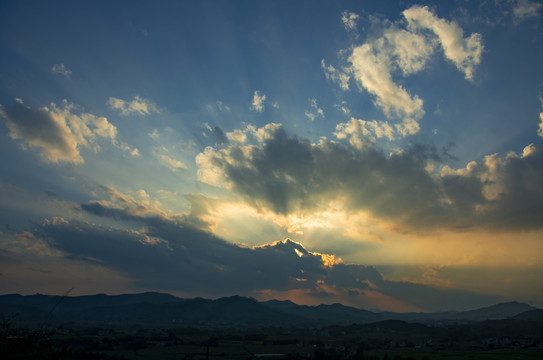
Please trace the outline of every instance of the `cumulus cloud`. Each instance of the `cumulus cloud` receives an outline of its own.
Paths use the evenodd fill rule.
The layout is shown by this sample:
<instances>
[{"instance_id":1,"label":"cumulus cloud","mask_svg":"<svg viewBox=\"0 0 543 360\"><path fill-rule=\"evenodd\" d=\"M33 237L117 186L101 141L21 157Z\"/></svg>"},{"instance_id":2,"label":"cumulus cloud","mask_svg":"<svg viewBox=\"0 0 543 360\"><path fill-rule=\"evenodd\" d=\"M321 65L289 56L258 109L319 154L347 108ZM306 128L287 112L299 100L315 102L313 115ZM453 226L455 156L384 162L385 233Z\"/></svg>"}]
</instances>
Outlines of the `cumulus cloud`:
<instances>
[{"instance_id":1,"label":"cumulus cloud","mask_svg":"<svg viewBox=\"0 0 543 360\"><path fill-rule=\"evenodd\" d=\"M80 148L90 148L97 152L100 148L97 142L98 137L109 139L112 143L116 143L117 128L109 122L106 118L87 113L76 114L77 106L64 100L60 107L52 103L48 106L36 109L19 104L12 106L0 106L0 115L5 119L10 138L21 140L23 149L33 148L39 151L42 161L54 163L63 162L79 164L85 162L80 153Z\"/></svg>"},{"instance_id":2,"label":"cumulus cloud","mask_svg":"<svg viewBox=\"0 0 543 360\"><path fill-rule=\"evenodd\" d=\"M143 99L136 95L133 100L127 101L114 97L110 97L108 101L108 105L113 109L119 110L123 116L126 116L134 114L143 116L148 115L152 113L160 113L159 109L158 109L153 101L147 99Z\"/></svg>"},{"instance_id":3,"label":"cumulus cloud","mask_svg":"<svg viewBox=\"0 0 543 360\"><path fill-rule=\"evenodd\" d=\"M472 79L475 68L480 62L483 50L480 34L475 33L465 38L462 29L454 22L439 18L426 7L413 6L403 12L404 22L393 23L385 21L377 26L380 30L368 37L363 44L355 46L348 50L342 50L339 54L347 54L347 64L340 70L321 61L321 65L327 78L337 83L342 90L347 90L351 78L357 83L360 89L366 91L373 96L375 105L381 109L389 120L394 120L394 136L398 138L417 133L420 128L418 121L425 115L423 101L417 94L412 94L393 78L398 72L404 77L417 73L424 69L438 48L442 49L447 59L454 63L457 68L464 73L466 79ZM347 27L350 18L344 13L342 17ZM381 127L388 127L390 123L386 122Z\"/></svg>"},{"instance_id":4,"label":"cumulus cloud","mask_svg":"<svg viewBox=\"0 0 543 360\"><path fill-rule=\"evenodd\" d=\"M439 18L425 6L413 6L402 13L408 23L408 29L413 31L428 30L432 31L437 37L447 59L453 62L459 70L464 73L466 79L472 79L475 66L479 64L482 56L483 48L480 34L474 33L468 37L464 38L462 29L454 22Z\"/></svg>"},{"instance_id":5,"label":"cumulus cloud","mask_svg":"<svg viewBox=\"0 0 543 360\"><path fill-rule=\"evenodd\" d=\"M513 21L517 24L529 18L537 18L540 16L539 12L543 7L543 3L529 0L517 0L513 6Z\"/></svg>"},{"instance_id":6,"label":"cumulus cloud","mask_svg":"<svg viewBox=\"0 0 543 360\"><path fill-rule=\"evenodd\" d=\"M252 104L250 108L256 112L263 112L264 110L264 103L266 99L266 95L265 94L261 94L259 90L255 90L253 96Z\"/></svg>"},{"instance_id":7,"label":"cumulus cloud","mask_svg":"<svg viewBox=\"0 0 543 360\"><path fill-rule=\"evenodd\" d=\"M247 136L245 132L239 129L235 129L234 131L226 133L226 136L229 141L232 141L242 143L246 141L247 140Z\"/></svg>"},{"instance_id":8,"label":"cumulus cloud","mask_svg":"<svg viewBox=\"0 0 543 360\"><path fill-rule=\"evenodd\" d=\"M61 64L54 64L51 69L51 73L56 74L57 74L67 77L65 78L69 78L72 72L71 70L66 67L63 63L59 63Z\"/></svg>"},{"instance_id":9,"label":"cumulus cloud","mask_svg":"<svg viewBox=\"0 0 543 360\"><path fill-rule=\"evenodd\" d=\"M320 108L318 107L316 99L311 99L310 104L310 109L305 111L305 115L311 120L314 121L317 117L324 118L324 111Z\"/></svg>"},{"instance_id":10,"label":"cumulus cloud","mask_svg":"<svg viewBox=\"0 0 543 360\"><path fill-rule=\"evenodd\" d=\"M383 37L375 42L379 52L380 53L388 54L395 64L400 69L404 76L416 73L422 70L433 54L435 49L435 41L421 34L401 29L395 26L392 26L384 30Z\"/></svg>"},{"instance_id":11,"label":"cumulus cloud","mask_svg":"<svg viewBox=\"0 0 543 360\"><path fill-rule=\"evenodd\" d=\"M314 212L326 207L332 198L345 211L368 211L375 217L392 221L405 229L438 228L459 229L478 226L493 229L536 229L542 226L538 219L543 215L543 188L540 181L543 175L543 147L530 144L521 154L493 155L487 157L480 163L472 162L464 169L452 169L444 165L439 173L433 169L442 162L442 155L432 148L415 146L387 155L372 146L365 146L361 136L366 132L371 136L391 136L391 127L383 128L381 124L354 119L337 129L336 135L349 140L348 147L332 141L322 140L317 144L290 136L280 127L269 127L260 142L234 143L219 149L209 147L197 157L199 181L231 189L242 196L249 205L281 215ZM253 129L254 134L263 129Z\"/></svg>"},{"instance_id":12,"label":"cumulus cloud","mask_svg":"<svg viewBox=\"0 0 543 360\"><path fill-rule=\"evenodd\" d=\"M349 143L355 148L360 150L366 147L373 145L377 139L386 138L389 140L394 140L394 128L388 122L368 121L360 119L351 118L350 122L337 124L334 134L338 139L348 139Z\"/></svg>"},{"instance_id":13,"label":"cumulus cloud","mask_svg":"<svg viewBox=\"0 0 543 360\"><path fill-rule=\"evenodd\" d=\"M352 66L353 76L361 87L376 97L376 104L383 109L384 113L388 116L393 114L399 117L420 118L424 114L423 105L423 101L417 96L412 96L402 87L398 85L393 81L391 73L391 65L388 57L382 52L376 51L375 47L370 44L366 43L354 49L349 59Z\"/></svg>"}]
</instances>

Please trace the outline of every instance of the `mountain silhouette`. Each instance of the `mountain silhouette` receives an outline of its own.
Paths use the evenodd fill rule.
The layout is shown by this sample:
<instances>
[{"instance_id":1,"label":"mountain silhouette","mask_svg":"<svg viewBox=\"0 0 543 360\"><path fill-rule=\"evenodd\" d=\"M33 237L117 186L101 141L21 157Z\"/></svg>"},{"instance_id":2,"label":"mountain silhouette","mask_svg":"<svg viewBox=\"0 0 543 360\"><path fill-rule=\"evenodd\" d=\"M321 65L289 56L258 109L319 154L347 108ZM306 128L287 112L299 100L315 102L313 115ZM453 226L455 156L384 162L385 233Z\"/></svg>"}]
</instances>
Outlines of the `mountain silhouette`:
<instances>
[{"instance_id":1,"label":"mountain silhouette","mask_svg":"<svg viewBox=\"0 0 543 360\"><path fill-rule=\"evenodd\" d=\"M148 292L139 294L107 295L103 294L68 297L44 295L39 294L26 296L14 294L0 296L0 316L25 324L49 324L71 322L90 324L147 324L164 325L217 327L246 326L292 326L296 325L315 326L366 324L392 320L427 323L436 322L478 322L487 320L510 319L526 319L542 321L543 311L526 304L517 302L502 303L483 308L461 312L421 313L404 313L382 312L378 313L339 304L311 306L296 304L290 301L275 300L260 302L252 298L240 296L223 297L215 300L201 298L185 299L162 293ZM392 322L382 324L401 324Z\"/></svg>"}]
</instances>

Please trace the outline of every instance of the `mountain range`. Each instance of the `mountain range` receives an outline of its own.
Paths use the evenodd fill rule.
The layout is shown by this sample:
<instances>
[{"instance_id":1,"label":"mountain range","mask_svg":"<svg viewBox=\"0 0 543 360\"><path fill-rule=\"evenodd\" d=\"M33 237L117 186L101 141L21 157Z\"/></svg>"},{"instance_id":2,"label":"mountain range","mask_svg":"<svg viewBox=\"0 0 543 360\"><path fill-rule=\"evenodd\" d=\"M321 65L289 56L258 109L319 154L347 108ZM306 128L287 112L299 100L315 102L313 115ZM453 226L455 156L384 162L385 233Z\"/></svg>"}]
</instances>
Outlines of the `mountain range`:
<instances>
[{"instance_id":1,"label":"mountain range","mask_svg":"<svg viewBox=\"0 0 543 360\"><path fill-rule=\"evenodd\" d=\"M0 296L0 315L5 322L29 325L51 326L63 323L122 325L136 324L182 326L228 327L281 326L312 326L319 327L333 325L366 324L390 320L398 320L431 324L462 323L504 319L517 319L543 321L543 310L537 309L525 303L513 302L502 303L487 307L463 312L410 313L375 312L337 304L312 306L298 305L290 301L275 300L260 302L252 298L237 296L225 297L214 300L201 298L185 299L162 293L148 292L139 294L107 295L101 294L75 297L69 296L31 295L25 296L14 294Z\"/></svg>"}]
</instances>

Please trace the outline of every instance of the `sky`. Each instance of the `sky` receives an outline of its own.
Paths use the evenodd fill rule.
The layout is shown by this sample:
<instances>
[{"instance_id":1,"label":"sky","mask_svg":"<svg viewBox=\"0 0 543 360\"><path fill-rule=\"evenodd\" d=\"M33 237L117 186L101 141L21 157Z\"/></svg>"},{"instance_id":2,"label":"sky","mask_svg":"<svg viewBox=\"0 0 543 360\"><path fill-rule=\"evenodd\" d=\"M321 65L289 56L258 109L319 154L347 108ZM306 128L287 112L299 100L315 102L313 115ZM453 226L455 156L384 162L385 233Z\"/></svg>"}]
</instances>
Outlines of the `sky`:
<instances>
[{"instance_id":1,"label":"sky","mask_svg":"<svg viewBox=\"0 0 543 360\"><path fill-rule=\"evenodd\" d=\"M543 308L543 2L530 0L458 1L213 1L1 1L0 11L0 293L61 295L73 287L72 295L165 292L184 297L250 296L259 300L280 299L308 305L340 303L361 308L397 311L467 310L515 299Z\"/></svg>"}]
</instances>

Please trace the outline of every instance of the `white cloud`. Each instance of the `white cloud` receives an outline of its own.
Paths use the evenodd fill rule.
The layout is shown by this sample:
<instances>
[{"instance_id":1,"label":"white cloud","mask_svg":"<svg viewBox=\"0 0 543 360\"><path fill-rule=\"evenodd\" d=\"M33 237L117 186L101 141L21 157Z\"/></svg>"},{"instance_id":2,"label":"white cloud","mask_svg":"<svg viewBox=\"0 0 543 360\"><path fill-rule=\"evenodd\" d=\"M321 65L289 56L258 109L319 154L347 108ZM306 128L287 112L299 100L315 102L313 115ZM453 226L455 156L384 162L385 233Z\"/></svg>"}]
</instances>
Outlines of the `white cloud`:
<instances>
[{"instance_id":1,"label":"white cloud","mask_svg":"<svg viewBox=\"0 0 543 360\"><path fill-rule=\"evenodd\" d=\"M376 122L365 122L360 128L366 139L377 138L381 130L393 128L394 137L405 136L417 133L421 129L418 122L424 115L423 101L417 94L412 94L392 78L399 71L403 77L418 73L425 68L437 49L441 46L447 59L454 63L458 69L464 73L466 79L472 80L475 67L480 63L483 47L480 34L475 33L464 39L462 29L454 22L439 18L426 7L413 6L403 12L407 27L402 29L402 22L391 23L385 20L381 25L381 32L371 37L364 43L349 50L340 50L340 55L351 52L347 59L347 65L339 70L321 60L321 65L326 77L339 85L341 89L348 90L351 76L359 87L374 96L374 104L380 108L388 119L395 119L396 123L392 125L387 121L380 124ZM342 19L348 21L348 16L344 13ZM375 136L367 136L375 132ZM350 128L353 124L345 127Z\"/></svg>"},{"instance_id":2,"label":"white cloud","mask_svg":"<svg viewBox=\"0 0 543 360\"><path fill-rule=\"evenodd\" d=\"M324 118L324 113L322 109L318 107L316 99L311 99L310 104L310 109L305 111L305 115L311 120L314 121L317 117Z\"/></svg>"},{"instance_id":3,"label":"white cloud","mask_svg":"<svg viewBox=\"0 0 543 360\"><path fill-rule=\"evenodd\" d=\"M430 30L437 36L446 57L455 64L457 68L465 74L465 78L470 80L472 79L475 66L479 64L483 50L483 46L481 42L481 34L475 33L464 39L463 31L457 23L439 18L425 6L413 6L402 13L408 23L408 29L415 33L425 29Z\"/></svg>"},{"instance_id":4,"label":"white cloud","mask_svg":"<svg viewBox=\"0 0 543 360\"><path fill-rule=\"evenodd\" d=\"M53 74L57 74L67 77L65 78L69 78L72 72L71 70L66 67L63 63L59 63L61 64L54 64L51 69L51 71Z\"/></svg>"},{"instance_id":5,"label":"white cloud","mask_svg":"<svg viewBox=\"0 0 543 360\"><path fill-rule=\"evenodd\" d=\"M166 166L175 171L186 168L186 166L182 163L166 154L160 154L160 158Z\"/></svg>"},{"instance_id":6,"label":"white cloud","mask_svg":"<svg viewBox=\"0 0 543 360\"><path fill-rule=\"evenodd\" d=\"M119 142L121 143L115 143L116 146L122 150L128 152L131 156L136 157L142 156L137 148L133 148L127 144L123 142Z\"/></svg>"},{"instance_id":7,"label":"white cloud","mask_svg":"<svg viewBox=\"0 0 543 360\"><path fill-rule=\"evenodd\" d=\"M100 117L89 113L75 114L76 106L64 100L61 108L52 103L47 107L35 109L19 104L13 107L4 107L0 105L0 115L5 118L7 127L10 131L9 136L13 139L22 139L22 149L33 148L39 151L41 159L45 162L58 163L58 162L83 163L84 160L80 153L80 148L90 148L98 152L100 148L97 142L98 137L109 139L112 143L116 145L117 128L104 117Z\"/></svg>"},{"instance_id":8,"label":"white cloud","mask_svg":"<svg viewBox=\"0 0 543 360\"><path fill-rule=\"evenodd\" d=\"M173 171L176 172L182 169L186 169L186 165L185 165L180 161L171 157L168 150L165 147L155 148L154 153L155 157L159 160L161 164Z\"/></svg>"},{"instance_id":9,"label":"white cloud","mask_svg":"<svg viewBox=\"0 0 543 360\"><path fill-rule=\"evenodd\" d=\"M349 90L349 84L350 76L344 72L338 70L331 65L326 65L323 58L321 61L321 66L324 72L326 78L336 83L343 90Z\"/></svg>"},{"instance_id":10,"label":"white cloud","mask_svg":"<svg viewBox=\"0 0 543 360\"><path fill-rule=\"evenodd\" d=\"M260 128L256 129L255 127L251 125L247 126L245 130L247 134L251 134L260 144L274 137L274 135L282 126L281 124L273 123L269 123L264 126Z\"/></svg>"},{"instance_id":11,"label":"white cloud","mask_svg":"<svg viewBox=\"0 0 543 360\"><path fill-rule=\"evenodd\" d=\"M341 104L335 104L334 107L340 111L345 115L350 115L351 110L347 107L347 103L344 101L342 101Z\"/></svg>"},{"instance_id":12,"label":"white cloud","mask_svg":"<svg viewBox=\"0 0 543 360\"><path fill-rule=\"evenodd\" d=\"M351 12L344 11L342 14L342 21L344 25L346 30L349 31L357 32L357 22L360 16L358 14Z\"/></svg>"},{"instance_id":13,"label":"white cloud","mask_svg":"<svg viewBox=\"0 0 543 360\"><path fill-rule=\"evenodd\" d=\"M258 112L263 112L264 110L264 103L266 99L266 95L264 94L260 94L259 90L255 90L254 92L252 104L250 108L255 111Z\"/></svg>"},{"instance_id":14,"label":"white cloud","mask_svg":"<svg viewBox=\"0 0 543 360\"><path fill-rule=\"evenodd\" d=\"M424 115L423 102L418 96L412 96L402 87L393 82L391 74L392 65L386 53L380 52L374 48L372 44L367 43L353 49L352 53L348 60L352 65L352 72L359 85L370 93L376 96L376 104L381 107L387 116L394 114L400 117L419 118Z\"/></svg>"},{"instance_id":15,"label":"white cloud","mask_svg":"<svg viewBox=\"0 0 543 360\"><path fill-rule=\"evenodd\" d=\"M393 26L384 31L383 38L377 41L377 46L380 47L379 51L394 59L394 64L400 68L404 76L415 73L422 70L434 52L434 42L422 35L413 33Z\"/></svg>"},{"instance_id":16,"label":"white cloud","mask_svg":"<svg viewBox=\"0 0 543 360\"><path fill-rule=\"evenodd\" d=\"M517 24L528 18L536 18L540 16L539 12L542 7L543 9L543 3L539 2L535 2L530 0L519 0L514 4L513 11L513 19L516 25Z\"/></svg>"},{"instance_id":17,"label":"white cloud","mask_svg":"<svg viewBox=\"0 0 543 360\"><path fill-rule=\"evenodd\" d=\"M361 150L373 144L378 139L386 138L389 140L394 140L394 127L389 124L388 122L368 121L360 119L356 119L353 117L348 123L341 123L336 126L336 132L333 134L339 139L348 139L350 144L355 148Z\"/></svg>"},{"instance_id":18,"label":"white cloud","mask_svg":"<svg viewBox=\"0 0 543 360\"><path fill-rule=\"evenodd\" d=\"M235 129L234 131L226 133L226 138L227 136L228 140L237 142L242 143L243 143L247 140L247 136L245 132L239 129Z\"/></svg>"},{"instance_id":19,"label":"white cloud","mask_svg":"<svg viewBox=\"0 0 543 360\"><path fill-rule=\"evenodd\" d=\"M112 108L120 111L122 116L127 116L132 114L143 115L149 115L154 112L155 113L161 113L156 106L152 101L147 99L143 99L136 95L132 101L127 101L114 97L110 97L108 101L108 105Z\"/></svg>"},{"instance_id":20,"label":"white cloud","mask_svg":"<svg viewBox=\"0 0 543 360\"><path fill-rule=\"evenodd\" d=\"M141 189L136 192L139 198L143 200L149 200L150 198L149 194L143 189Z\"/></svg>"}]
</instances>

